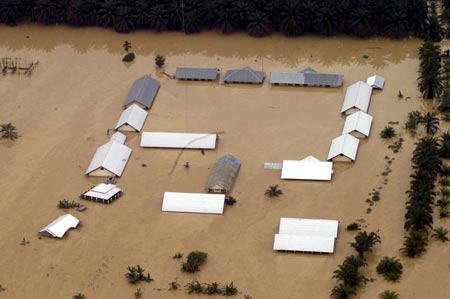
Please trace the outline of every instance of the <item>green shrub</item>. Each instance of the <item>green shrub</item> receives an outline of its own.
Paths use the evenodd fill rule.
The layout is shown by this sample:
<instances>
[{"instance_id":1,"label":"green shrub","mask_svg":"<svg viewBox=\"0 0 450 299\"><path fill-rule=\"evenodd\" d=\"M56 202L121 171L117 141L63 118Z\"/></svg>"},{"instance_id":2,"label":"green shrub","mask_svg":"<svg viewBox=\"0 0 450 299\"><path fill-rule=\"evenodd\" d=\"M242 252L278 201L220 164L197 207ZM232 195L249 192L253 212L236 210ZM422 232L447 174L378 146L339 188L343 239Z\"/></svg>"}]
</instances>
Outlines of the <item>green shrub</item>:
<instances>
[{"instance_id":1,"label":"green shrub","mask_svg":"<svg viewBox=\"0 0 450 299\"><path fill-rule=\"evenodd\" d=\"M184 272L189 272L191 273L200 271L200 266L206 261L207 257L207 253L202 252L198 251L192 251L187 257L187 258L186 262L183 262L181 266L181 270Z\"/></svg>"},{"instance_id":2,"label":"green shrub","mask_svg":"<svg viewBox=\"0 0 450 299\"><path fill-rule=\"evenodd\" d=\"M385 256L379 263L376 268L377 273L383 276L385 280L397 282L400 278L403 272L403 267L399 259L387 257Z\"/></svg>"},{"instance_id":3,"label":"green shrub","mask_svg":"<svg viewBox=\"0 0 450 299\"><path fill-rule=\"evenodd\" d=\"M169 289L170 291L174 290L178 290L180 286L180 284L175 280L169 283Z\"/></svg>"},{"instance_id":4,"label":"green shrub","mask_svg":"<svg viewBox=\"0 0 450 299\"><path fill-rule=\"evenodd\" d=\"M417 129L417 125L419 124L419 121L422 116L422 114L418 111L411 111L413 112L409 112L408 115L407 121L405 124L405 128L410 130L414 130Z\"/></svg>"},{"instance_id":5,"label":"green shrub","mask_svg":"<svg viewBox=\"0 0 450 299\"><path fill-rule=\"evenodd\" d=\"M445 177L443 178L439 181L440 185L445 186L450 186L450 179Z\"/></svg>"},{"instance_id":6,"label":"green shrub","mask_svg":"<svg viewBox=\"0 0 450 299\"><path fill-rule=\"evenodd\" d=\"M135 299L139 299L142 298L143 293L141 289L139 288L135 291L134 295Z\"/></svg>"},{"instance_id":7,"label":"green shrub","mask_svg":"<svg viewBox=\"0 0 450 299\"><path fill-rule=\"evenodd\" d=\"M190 282L185 286L185 288L189 294L195 293L198 294L203 293L204 290L203 285L196 280L194 280Z\"/></svg>"},{"instance_id":8,"label":"green shrub","mask_svg":"<svg viewBox=\"0 0 450 299\"><path fill-rule=\"evenodd\" d=\"M356 295L356 291L355 287L352 286L344 283L341 283L334 287L333 286L332 292L330 297L336 299L347 299L355 295Z\"/></svg>"},{"instance_id":9,"label":"green shrub","mask_svg":"<svg viewBox=\"0 0 450 299\"><path fill-rule=\"evenodd\" d=\"M132 52L125 54L125 55L122 60L124 62L130 62L134 61L135 57L135 56L134 52Z\"/></svg>"},{"instance_id":10,"label":"green shrub","mask_svg":"<svg viewBox=\"0 0 450 299\"><path fill-rule=\"evenodd\" d=\"M155 64L158 68L162 68L164 66L165 62L165 57L159 54L155 57Z\"/></svg>"},{"instance_id":11,"label":"green shrub","mask_svg":"<svg viewBox=\"0 0 450 299\"><path fill-rule=\"evenodd\" d=\"M386 290L379 294L379 298L382 299L397 299L399 298L399 294L394 291Z\"/></svg>"},{"instance_id":12,"label":"green shrub","mask_svg":"<svg viewBox=\"0 0 450 299\"><path fill-rule=\"evenodd\" d=\"M71 298L76 299L84 299L88 298L84 295L85 294L79 293L75 295Z\"/></svg>"},{"instance_id":13,"label":"green shrub","mask_svg":"<svg viewBox=\"0 0 450 299\"><path fill-rule=\"evenodd\" d=\"M218 283L214 282L210 284L206 284L204 292L209 295L216 294L221 294L221 290Z\"/></svg>"},{"instance_id":14,"label":"green shrub","mask_svg":"<svg viewBox=\"0 0 450 299\"><path fill-rule=\"evenodd\" d=\"M385 128L381 131L380 136L381 138L385 139L389 139L394 137L395 135L396 137L396 132L394 128L391 126L385 126Z\"/></svg>"},{"instance_id":15,"label":"green shrub","mask_svg":"<svg viewBox=\"0 0 450 299\"><path fill-rule=\"evenodd\" d=\"M361 225L358 223L354 222L350 224L346 227L347 232L348 231L356 231L361 229Z\"/></svg>"},{"instance_id":16,"label":"green shrub","mask_svg":"<svg viewBox=\"0 0 450 299\"><path fill-rule=\"evenodd\" d=\"M379 191L375 191L372 195L372 201L377 202L380 200L380 193Z\"/></svg>"},{"instance_id":17,"label":"green shrub","mask_svg":"<svg viewBox=\"0 0 450 299\"><path fill-rule=\"evenodd\" d=\"M450 216L450 209L447 207L443 208L442 207L439 211L439 217L442 218L449 218Z\"/></svg>"},{"instance_id":18,"label":"green shrub","mask_svg":"<svg viewBox=\"0 0 450 299\"><path fill-rule=\"evenodd\" d=\"M179 252L173 255L175 256L171 257L174 259L179 259L183 257L183 254Z\"/></svg>"},{"instance_id":19,"label":"green shrub","mask_svg":"<svg viewBox=\"0 0 450 299\"><path fill-rule=\"evenodd\" d=\"M283 194L282 190L281 189L280 190L278 185L270 185L266 191L265 190L265 195L271 198L274 197L278 197L278 196Z\"/></svg>"},{"instance_id":20,"label":"green shrub","mask_svg":"<svg viewBox=\"0 0 450 299\"><path fill-rule=\"evenodd\" d=\"M73 201L70 202L65 199L61 200L60 200L57 205L57 208L62 209L66 209L77 208L81 206L80 203Z\"/></svg>"},{"instance_id":21,"label":"green shrub","mask_svg":"<svg viewBox=\"0 0 450 299\"><path fill-rule=\"evenodd\" d=\"M230 284L226 285L225 286L222 293L225 296L232 296L238 293L238 290L234 285L232 281Z\"/></svg>"},{"instance_id":22,"label":"green shrub","mask_svg":"<svg viewBox=\"0 0 450 299\"><path fill-rule=\"evenodd\" d=\"M134 284L136 284L142 281L146 282L150 282L154 280L151 278L149 273L148 272L146 276L145 274L145 270L138 265L132 267L128 266L128 271L125 275L129 283Z\"/></svg>"}]
</instances>

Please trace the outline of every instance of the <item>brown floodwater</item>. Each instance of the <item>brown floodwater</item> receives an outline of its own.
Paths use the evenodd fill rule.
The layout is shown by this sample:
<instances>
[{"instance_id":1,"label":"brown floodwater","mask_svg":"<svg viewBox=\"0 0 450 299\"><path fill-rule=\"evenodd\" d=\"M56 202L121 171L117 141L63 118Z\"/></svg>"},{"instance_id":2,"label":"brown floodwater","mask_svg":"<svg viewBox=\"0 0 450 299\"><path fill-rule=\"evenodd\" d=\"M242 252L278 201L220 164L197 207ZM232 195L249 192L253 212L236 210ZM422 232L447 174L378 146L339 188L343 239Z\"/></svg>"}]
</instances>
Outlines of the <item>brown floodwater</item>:
<instances>
[{"instance_id":1,"label":"brown floodwater","mask_svg":"<svg viewBox=\"0 0 450 299\"><path fill-rule=\"evenodd\" d=\"M380 233L382 241L368 257L369 266L363 271L377 280L362 287L357 298L374 298L385 289L396 290L404 298L448 298L450 291L450 251L448 245L431 240L428 252L420 259L402 259L405 269L400 283L389 284L374 272L377 262L384 256L398 256L403 240L404 207L411 169L410 160L415 140L402 130L407 112L432 106L422 104L416 86L420 40L408 39L397 41L378 38L358 40L347 37L314 37L288 38L278 35L257 39L241 34L224 35L213 32L191 35L140 31L125 35L97 28L46 27L34 24L15 27L0 26L0 57L17 57L40 62L32 75L0 75L0 123L13 122L21 136L16 142L0 141L0 237L2 244L0 283L7 290L0 295L6 298L69 298L80 291L90 298L132 298L136 287L128 284L124 277L126 266L140 264L156 279L151 283L140 285L144 292L143 298L187 298L185 291L168 292L168 283L175 279L183 286L194 278L202 282L234 283L242 292L237 298L249 293L254 298L328 298L333 284L332 273L345 257L354 253L348 244L355 234L344 231L346 224L364 218L364 228ZM81 193L103 179L86 177L84 173L97 147L108 140L107 129L113 128L121 113L123 101L133 81L144 74L149 74L161 81L161 88L144 126L144 131L190 132L221 132L217 150L205 152L139 148L139 134L129 134L126 144L134 150L118 185L124 189L125 195L109 206L82 201L89 208L84 213L72 212L83 224L61 240L39 239L37 232L63 212L55 207L59 199L76 200ZM326 160L331 139L340 135L345 119L339 114L346 86L377 73L386 78L385 90L374 92L369 112L374 118L371 137L361 142L356 163L334 165L335 173L331 182L281 181L279 171L263 170L263 163L302 158L309 155ZM271 87L267 82L262 86L224 85L220 83L176 82L154 68L155 54L166 55L166 72L173 75L177 66L219 67L222 77L226 70L247 66L266 71L297 71L309 66L319 71L344 74L344 88L315 88ZM214 161L229 152L242 160L242 166L231 194L239 201L221 216L165 213L160 212L163 192L202 192ZM321 255L279 253L272 250L274 235L277 231L280 217L339 219L341 224L334 255ZM187 253L193 250L208 252L208 260L199 274L180 273L179 261L171 258L177 252ZM378 134L389 121L400 121L396 127L405 140L401 151L394 155ZM366 214L368 193L381 186L381 201L373 206L371 214ZM133 63L124 65L122 43L129 40L137 57ZM276 200L264 197L265 188L277 183L285 193ZM386 156L395 158L387 185L382 185ZM31 242L25 246L18 245L23 237ZM400 89L405 98L400 100L396 97ZM437 224L449 226L448 222L437 220ZM188 160L190 169L182 167Z\"/></svg>"}]
</instances>

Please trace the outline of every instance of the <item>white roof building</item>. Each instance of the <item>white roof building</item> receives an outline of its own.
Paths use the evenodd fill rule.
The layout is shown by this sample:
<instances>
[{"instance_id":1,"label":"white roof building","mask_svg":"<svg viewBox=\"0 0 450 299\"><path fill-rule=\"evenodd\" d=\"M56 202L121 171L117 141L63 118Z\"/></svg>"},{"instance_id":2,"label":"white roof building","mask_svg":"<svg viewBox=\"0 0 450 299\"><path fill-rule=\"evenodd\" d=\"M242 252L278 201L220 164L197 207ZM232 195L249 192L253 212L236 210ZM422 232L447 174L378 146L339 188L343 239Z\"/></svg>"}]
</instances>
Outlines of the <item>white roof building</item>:
<instances>
[{"instance_id":1,"label":"white roof building","mask_svg":"<svg viewBox=\"0 0 450 299\"><path fill-rule=\"evenodd\" d=\"M342 108L341 109L341 113L350 114L359 110L367 113L370 102L372 93L372 87L366 83L362 81L358 81L347 88Z\"/></svg>"},{"instance_id":2,"label":"white roof building","mask_svg":"<svg viewBox=\"0 0 450 299\"><path fill-rule=\"evenodd\" d=\"M114 134L109 142L101 146L97 149L91 162L86 172L87 175L94 176L121 176L131 154L132 150L128 147L123 144L125 139L120 135Z\"/></svg>"},{"instance_id":3,"label":"white roof building","mask_svg":"<svg viewBox=\"0 0 450 299\"><path fill-rule=\"evenodd\" d=\"M282 168L281 177L283 179L309 180L323 180L327 181L331 180L332 171L332 162L312 161L302 161L284 160Z\"/></svg>"},{"instance_id":4,"label":"white roof building","mask_svg":"<svg viewBox=\"0 0 450 299\"><path fill-rule=\"evenodd\" d=\"M166 148L174 148L197 149L214 149L216 146L217 134L203 134L181 133L148 132L142 133L140 146L143 147Z\"/></svg>"},{"instance_id":5,"label":"white roof building","mask_svg":"<svg viewBox=\"0 0 450 299\"><path fill-rule=\"evenodd\" d=\"M116 141L122 144L124 144L126 140L126 136L122 133L120 132L116 132L111 136L110 141Z\"/></svg>"},{"instance_id":6,"label":"white roof building","mask_svg":"<svg viewBox=\"0 0 450 299\"><path fill-rule=\"evenodd\" d=\"M359 144L359 139L349 134L345 134L333 139L331 144L330 149L327 160L332 161L351 162L355 160Z\"/></svg>"},{"instance_id":7,"label":"white roof building","mask_svg":"<svg viewBox=\"0 0 450 299\"><path fill-rule=\"evenodd\" d=\"M366 113L361 111L359 111L347 116L342 133L343 134L350 134L355 137L360 138L364 138L369 137L371 127L373 119L373 117Z\"/></svg>"},{"instance_id":8,"label":"white roof building","mask_svg":"<svg viewBox=\"0 0 450 299\"><path fill-rule=\"evenodd\" d=\"M335 220L309 219L293 218L281 218L280 222L279 233L275 235L273 250L279 250L301 252L324 253L333 253L335 241L338 233L338 229L339 221Z\"/></svg>"},{"instance_id":9,"label":"white roof building","mask_svg":"<svg viewBox=\"0 0 450 299\"><path fill-rule=\"evenodd\" d=\"M162 211L171 212L203 213L210 214L223 214L225 199L225 194L213 194L191 193L165 192L162 205Z\"/></svg>"},{"instance_id":10,"label":"white roof building","mask_svg":"<svg viewBox=\"0 0 450 299\"><path fill-rule=\"evenodd\" d=\"M131 104L127 109L125 109L122 113L118 122L115 127L115 131L133 131L140 132L143 126L147 116L149 113L135 104Z\"/></svg>"},{"instance_id":11,"label":"white roof building","mask_svg":"<svg viewBox=\"0 0 450 299\"><path fill-rule=\"evenodd\" d=\"M119 188L114 184L109 184L101 183L91 188L80 196L83 199L99 202L106 204L109 204L117 198L121 196L123 192L120 188Z\"/></svg>"},{"instance_id":12,"label":"white roof building","mask_svg":"<svg viewBox=\"0 0 450 299\"><path fill-rule=\"evenodd\" d=\"M70 228L76 228L79 223L79 220L70 214L66 214L59 217L41 230L38 232L42 235L46 237L53 237L62 238L65 234Z\"/></svg>"},{"instance_id":13,"label":"white roof building","mask_svg":"<svg viewBox=\"0 0 450 299\"><path fill-rule=\"evenodd\" d=\"M384 88L385 80L384 78L378 75L374 75L374 76L369 77L366 82L369 85L373 88L376 89L382 89Z\"/></svg>"}]
</instances>

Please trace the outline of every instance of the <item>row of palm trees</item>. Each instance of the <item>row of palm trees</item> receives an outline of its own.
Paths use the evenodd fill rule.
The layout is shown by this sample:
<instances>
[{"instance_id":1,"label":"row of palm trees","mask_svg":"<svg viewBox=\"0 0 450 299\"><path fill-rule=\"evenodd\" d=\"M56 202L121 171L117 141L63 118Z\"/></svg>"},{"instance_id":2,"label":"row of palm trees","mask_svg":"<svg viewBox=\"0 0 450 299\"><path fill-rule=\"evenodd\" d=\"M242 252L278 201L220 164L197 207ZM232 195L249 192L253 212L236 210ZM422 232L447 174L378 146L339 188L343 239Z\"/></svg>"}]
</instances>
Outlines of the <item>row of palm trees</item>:
<instances>
[{"instance_id":1,"label":"row of palm trees","mask_svg":"<svg viewBox=\"0 0 450 299\"><path fill-rule=\"evenodd\" d=\"M158 31L175 30L193 33L208 29L217 28L226 33L244 30L253 36L264 36L273 31L280 31L289 36L295 36L310 32L326 35L344 33L364 37L374 34L389 36L396 38L412 34L426 37L433 19L428 18L427 0L346 0L342 1L328 0L1 0L0 5L0 22L14 26L23 19L28 19L45 24L65 23L80 26L94 26L111 27L120 32L128 32L136 28L146 28Z\"/></svg>"},{"instance_id":2,"label":"row of palm trees","mask_svg":"<svg viewBox=\"0 0 450 299\"><path fill-rule=\"evenodd\" d=\"M337 280L337 285L332 289L331 298L342 299L350 298L355 295L358 287L362 284L371 281L360 272L360 268L368 265L365 258L365 254L372 251L373 248L376 244L381 242L379 235L374 232L367 233L365 230L356 234L354 241L349 244L359 254L346 257L343 263L337 267L339 268L333 272L333 278Z\"/></svg>"},{"instance_id":3,"label":"row of palm trees","mask_svg":"<svg viewBox=\"0 0 450 299\"><path fill-rule=\"evenodd\" d=\"M419 89L424 99L431 99L438 98L442 94L443 88L441 77L442 70L441 69L441 51L440 46L432 41L425 41L419 50L419 59L420 59L418 83Z\"/></svg>"}]
</instances>

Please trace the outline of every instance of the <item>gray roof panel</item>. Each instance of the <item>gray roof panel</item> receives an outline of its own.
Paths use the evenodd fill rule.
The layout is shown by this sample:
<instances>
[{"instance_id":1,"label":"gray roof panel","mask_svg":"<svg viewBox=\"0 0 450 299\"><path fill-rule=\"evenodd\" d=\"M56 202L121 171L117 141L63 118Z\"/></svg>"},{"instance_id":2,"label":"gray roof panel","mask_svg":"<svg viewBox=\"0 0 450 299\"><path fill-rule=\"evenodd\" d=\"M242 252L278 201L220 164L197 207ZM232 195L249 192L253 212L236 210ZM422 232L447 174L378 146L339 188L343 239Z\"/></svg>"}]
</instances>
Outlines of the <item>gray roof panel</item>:
<instances>
[{"instance_id":1,"label":"gray roof panel","mask_svg":"<svg viewBox=\"0 0 450 299\"><path fill-rule=\"evenodd\" d=\"M307 85L311 85L330 86L342 86L343 82L343 75L335 74L313 73L305 73L305 80L304 84Z\"/></svg>"},{"instance_id":2,"label":"gray roof panel","mask_svg":"<svg viewBox=\"0 0 450 299\"><path fill-rule=\"evenodd\" d=\"M215 68L202 68L182 67L178 67L177 66L175 78L179 80L216 80L219 72L219 69Z\"/></svg>"},{"instance_id":3,"label":"gray roof panel","mask_svg":"<svg viewBox=\"0 0 450 299\"><path fill-rule=\"evenodd\" d=\"M240 168L241 163L240 160L229 154L216 161L215 165L211 172L206 188L206 192L213 188L218 187L224 189L228 192L232 187L236 176Z\"/></svg>"},{"instance_id":4,"label":"gray roof panel","mask_svg":"<svg viewBox=\"0 0 450 299\"><path fill-rule=\"evenodd\" d=\"M153 102L160 87L160 82L147 75L145 75L134 82L132 86L124 103L124 107L126 107L133 103L137 102L141 104L148 109L152 106Z\"/></svg>"},{"instance_id":5,"label":"gray roof panel","mask_svg":"<svg viewBox=\"0 0 450 299\"><path fill-rule=\"evenodd\" d=\"M265 77L265 73L260 71L253 70L253 69L249 67L245 67L245 68L237 70L228 70L225 75L224 80L225 83L247 83L262 84L264 81Z\"/></svg>"}]
</instances>

